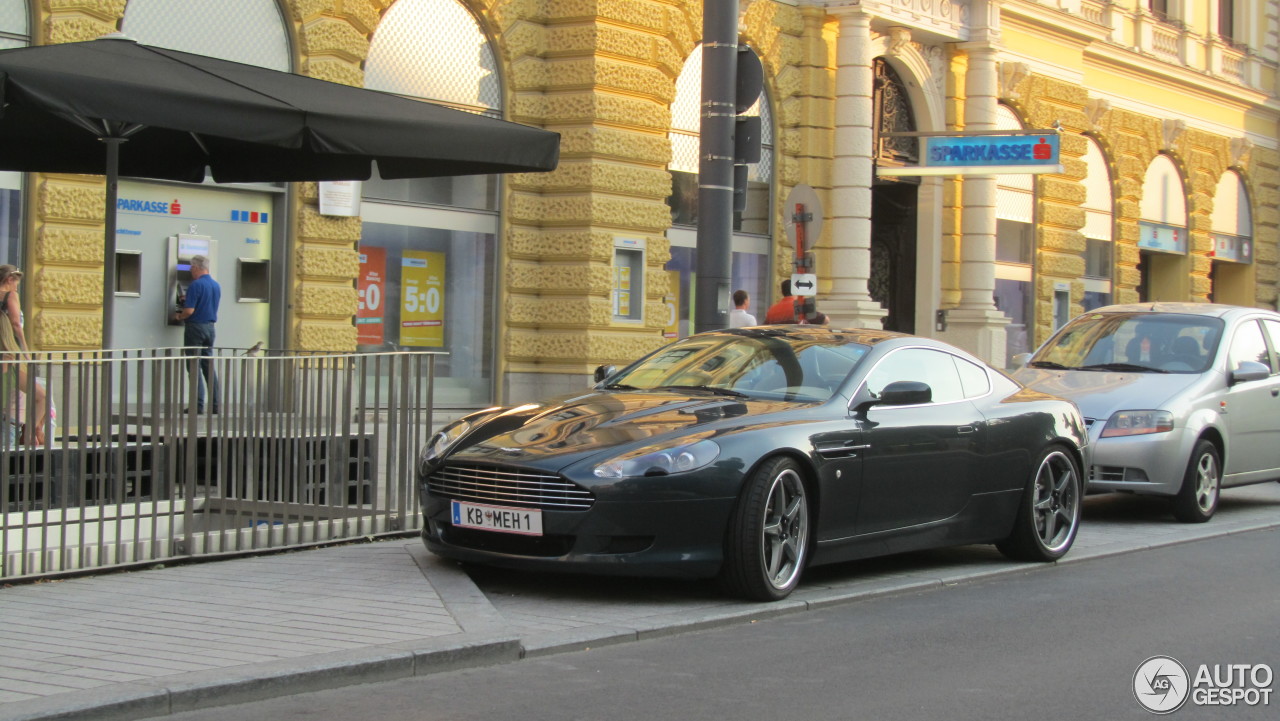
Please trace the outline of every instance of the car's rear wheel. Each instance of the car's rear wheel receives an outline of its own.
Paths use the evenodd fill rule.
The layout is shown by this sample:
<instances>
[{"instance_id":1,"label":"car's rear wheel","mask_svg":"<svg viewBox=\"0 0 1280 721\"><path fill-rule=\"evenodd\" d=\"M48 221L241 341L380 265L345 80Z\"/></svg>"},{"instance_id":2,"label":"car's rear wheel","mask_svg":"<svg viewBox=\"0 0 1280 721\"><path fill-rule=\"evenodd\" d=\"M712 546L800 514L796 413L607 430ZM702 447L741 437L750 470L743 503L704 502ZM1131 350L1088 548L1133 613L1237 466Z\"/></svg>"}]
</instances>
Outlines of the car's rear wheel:
<instances>
[{"instance_id":1,"label":"car's rear wheel","mask_svg":"<svg viewBox=\"0 0 1280 721\"><path fill-rule=\"evenodd\" d=\"M1173 500L1174 515L1179 521L1191 523L1200 523L1208 521L1215 513L1219 500L1221 480L1221 458L1216 446L1208 440L1202 439L1197 442L1192 454L1179 491Z\"/></svg>"},{"instance_id":2,"label":"car's rear wheel","mask_svg":"<svg viewBox=\"0 0 1280 721\"><path fill-rule=\"evenodd\" d=\"M728 593L753 600L774 601L787 597L796 587L808 557L811 528L810 504L799 465L793 459L778 457L766 462L749 477L731 519L726 538L724 563L718 580Z\"/></svg>"},{"instance_id":3,"label":"car's rear wheel","mask_svg":"<svg viewBox=\"0 0 1280 721\"><path fill-rule=\"evenodd\" d=\"M1066 554L1075 540L1081 519L1083 489L1081 476L1075 460L1063 447L1053 446L1040 453L1019 508L1012 533L1005 539L996 544L1001 553L1012 559L1043 562L1056 560Z\"/></svg>"}]
</instances>

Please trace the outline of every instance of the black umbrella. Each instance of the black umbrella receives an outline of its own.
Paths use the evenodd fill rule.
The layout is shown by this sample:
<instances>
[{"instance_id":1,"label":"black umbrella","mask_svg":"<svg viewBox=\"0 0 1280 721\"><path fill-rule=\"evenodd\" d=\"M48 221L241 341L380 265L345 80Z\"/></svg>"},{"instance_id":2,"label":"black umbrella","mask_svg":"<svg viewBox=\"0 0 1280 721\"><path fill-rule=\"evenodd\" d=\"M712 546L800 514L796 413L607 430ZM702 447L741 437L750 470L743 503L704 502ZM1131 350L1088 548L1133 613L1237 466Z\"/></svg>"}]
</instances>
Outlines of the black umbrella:
<instances>
[{"instance_id":1,"label":"black umbrella","mask_svg":"<svg viewBox=\"0 0 1280 721\"><path fill-rule=\"evenodd\" d=\"M102 174L107 176L107 211L104 313L109 315L114 294L115 209L118 176L201 182L209 171L216 182L265 182L368 179L375 159L381 176L388 179L553 170L558 162L559 134L397 96L254 66L140 44L119 35L91 41L0 50L0 170ZM104 347L109 340L104 322Z\"/></svg>"}]
</instances>

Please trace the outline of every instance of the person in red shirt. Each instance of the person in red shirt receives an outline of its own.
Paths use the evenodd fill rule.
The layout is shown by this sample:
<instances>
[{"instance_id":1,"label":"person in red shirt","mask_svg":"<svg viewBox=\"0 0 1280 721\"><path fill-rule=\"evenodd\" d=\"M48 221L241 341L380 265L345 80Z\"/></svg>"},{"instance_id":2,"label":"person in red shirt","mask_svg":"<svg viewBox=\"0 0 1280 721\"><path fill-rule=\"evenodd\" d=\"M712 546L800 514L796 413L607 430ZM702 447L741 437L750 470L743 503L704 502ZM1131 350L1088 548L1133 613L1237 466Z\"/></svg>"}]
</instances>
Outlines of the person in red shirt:
<instances>
[{"instance_id":1,"label":"person in red shirt","mask_svg":"<svg viewBox=\"0 0 1280 721\"><path fill-rule=\"evenodd\" d=\"M783 280L780 287L783 297L769 308L765 315L764 324L793 324L797 322L795 303L796 297L791 294L791 279Z\"/></svg>"}]
</instances>

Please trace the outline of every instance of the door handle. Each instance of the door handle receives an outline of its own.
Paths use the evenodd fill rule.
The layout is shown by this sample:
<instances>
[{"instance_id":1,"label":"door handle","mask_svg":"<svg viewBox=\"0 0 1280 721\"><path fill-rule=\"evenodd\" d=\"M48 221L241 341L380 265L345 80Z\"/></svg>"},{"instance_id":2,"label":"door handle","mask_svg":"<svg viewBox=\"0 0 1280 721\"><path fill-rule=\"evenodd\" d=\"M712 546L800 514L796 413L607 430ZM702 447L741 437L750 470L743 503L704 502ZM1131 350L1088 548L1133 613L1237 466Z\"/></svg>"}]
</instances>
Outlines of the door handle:
<instances>
[{"instance_id":1,"label":"door handle","mask_svg":"<svg viewBox=\"0 0 1280 721\"><path fill-rule=\"evenodd\" d=\"M959 426L956 430L958 434L967 434L974 433L976 429L971 425L964 426Z\"/></svg>"},{"instance_id":2,"label":"door handle","mask_svg":"<svg viewBox=\"0 0 1280 721\"><path fill-rule=\"evenodd\" d=\"M1280 388L1273 388L1270 392L1273 397L1275 397L1280 396Z\"/></svg>"}]
</instances>

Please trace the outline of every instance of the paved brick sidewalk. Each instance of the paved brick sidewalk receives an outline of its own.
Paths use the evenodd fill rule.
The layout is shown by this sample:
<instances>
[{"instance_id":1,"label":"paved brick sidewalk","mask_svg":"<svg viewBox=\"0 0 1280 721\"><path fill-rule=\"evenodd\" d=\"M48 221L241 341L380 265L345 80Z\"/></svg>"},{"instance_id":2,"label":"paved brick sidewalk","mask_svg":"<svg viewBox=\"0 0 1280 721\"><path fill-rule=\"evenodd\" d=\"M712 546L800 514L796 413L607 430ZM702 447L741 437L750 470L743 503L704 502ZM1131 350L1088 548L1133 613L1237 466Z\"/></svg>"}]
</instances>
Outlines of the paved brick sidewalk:
<instances>
[{"instance_id":1,"label":"paved brick sidewalk","mask_svg":"<svg viewBox=\"0 0 1280 721\"><path fill-rule=\"evenodd\" d=\"M540 575L476 569L468 577L458 566L427 554L416 538L385 541L0 588L0 721L57 718L141 718L208 706L491 663L794 612L853 599L1052 567L1008 562L990 547L977 546L903 555L811 570L794 596L777 604L748 603L721 597L712 583ZM1206 525L1175 524L1160 499L1113 496L1089 498L1080 537L1063 564L1254 529L1280 528L1280 483L1226 491L1219 514Z\"/></svg>"}]
</instances>

